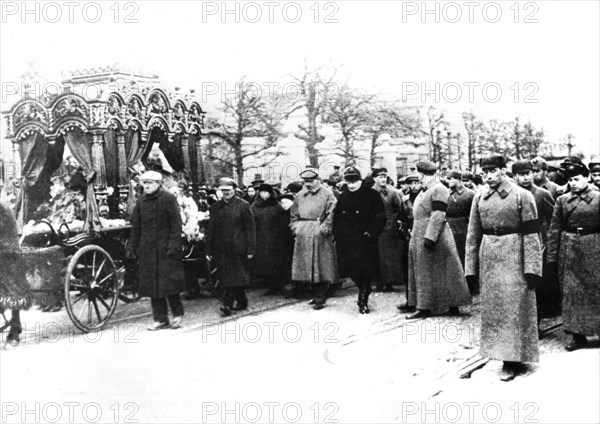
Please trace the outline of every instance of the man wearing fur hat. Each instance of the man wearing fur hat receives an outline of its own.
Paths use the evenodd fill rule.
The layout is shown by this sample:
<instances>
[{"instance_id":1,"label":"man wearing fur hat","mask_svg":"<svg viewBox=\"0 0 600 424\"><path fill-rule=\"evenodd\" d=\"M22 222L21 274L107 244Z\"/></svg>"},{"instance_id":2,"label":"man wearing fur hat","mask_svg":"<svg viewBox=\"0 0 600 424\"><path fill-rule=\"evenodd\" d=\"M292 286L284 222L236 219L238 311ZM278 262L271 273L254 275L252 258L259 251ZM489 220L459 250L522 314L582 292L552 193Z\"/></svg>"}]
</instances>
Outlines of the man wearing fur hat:
<instances>
[{"instance_id":1,"label":"man wearing fur hat","mask_svg":"<svg viewBox=\"0 0 600 424\"><path fill-rule=\"evenodd\" d=\"M340 195L334 211L333 232L335 236L338 260L338 267L341 277L350 277L359 289L358 301L359 313L364 314L369 313L368 304L368 298L371 291L371 282L378 272L378 238L384 229L386 222L386 214L384 204L379 194L374 190L363 184L360 172L357 168L350 166L345 169L343 177L347 184L347 189Z\"/></svg>"},{"instance_id":2,"label":"man wearing fur hat","mask_svg":"<svg viewBox=\"0 0 600 424\"><path fill-rule=\"evenodd\" d=\"M542 245L535 201L531 193L509 182L505 175L506 161L503 156L492 156L482 159L481 165L488 187L475 195L471 209L466 247L465 274L472 288L478 286L481 280L481 356L504 361L500 380L509 381L524 370L522 363L537 362L539 356L535 288L542 278Z\"/></svg>"},{"instance_id":3,"label":"man wearing fur hat","mask_svg":"<svg viewBox=\"0 0 600 424\"><path fill-rule=\"evenodd\" d=\"M571 190L557 199L550 227L548 246L548 258L549 266L558 271L563 290L562 312L564 329L570 338L565 347L569 352L588 345L587 337L600 334L600 275L598 271L598 259L600 255L600 193L592 188L588 181L589 171L582 163L572 163L565 166L564 171Z\"/></svg>"},{"instance_id":4,"label":"man wearing fur hat","mask_svg":"<svg viewBox=\"0 0 600 424\"><path fill-rule=\"evenodd\" d=\"M181 243L182 223L179 206L175 196L161 188L162 175L155 171L148 171L140 176L140 183L143 187L144 193L138 200L133 210L131 219L132 227L126 254L128 259L137 259L139 266L139 295L146 297L150 297L153 314L154 322L147 330L153 331L168 328L180 328L184 313L184 308L179 295L185 290L184 274L181 259ZM168 307L170 306L173 318L169 324Z\"/></svg>"},{"instance_id":5,"label":"man wearing fur hat","mask_svg":"<svg viewBox=\"0 0 600 424\"><path fill-rule=\"evenodd\" d=\"M440 181L436 174L437 166L428 160L417 163L417 171L420 175L423 190L415 200L413 212L413 226L409 248L409 276L408 299L407 305L414 307L418 310L415 314L407 317L411 319L428 317L437 312L449 312L453 315L459 315L459 306L471 304L471 299L452 233L446 222L446 212L448 207L449 191Z\"/></svg>"}]
</instances>

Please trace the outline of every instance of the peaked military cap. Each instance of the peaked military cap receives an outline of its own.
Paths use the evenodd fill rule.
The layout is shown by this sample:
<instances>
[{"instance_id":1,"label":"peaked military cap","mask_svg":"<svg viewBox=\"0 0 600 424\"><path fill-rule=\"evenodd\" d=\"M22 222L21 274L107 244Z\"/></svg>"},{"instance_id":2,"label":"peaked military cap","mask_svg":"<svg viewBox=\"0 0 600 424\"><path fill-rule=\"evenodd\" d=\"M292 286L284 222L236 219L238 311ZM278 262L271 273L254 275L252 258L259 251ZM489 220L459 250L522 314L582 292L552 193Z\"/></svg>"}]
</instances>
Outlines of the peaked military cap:
<instances>
[{"instance_id":1,"label":"peaked military cap","mask_svg":"<svg viewBox=\"0 0 600 424\"><path fill-rule=\"evenodd\" d=\"M343 178L348 181L354 181L361 180L362 178L360 171L355 167L354 166L350 166L344 169Z\"/></svg>"},{"instance_id":2,"label":"peaked military cap","mask_svg":"<svg viewBox=\"0 0 600 424\"><path fill-rule=\"evenodd\" d=\"M230 178L225 177L220 179L218 185L220 190L221 188L222 187L230 187L234 189L237 188L237 184L234 180Z\"/></svg>"},{"instance_id":3,"label":"peaked military cap","mask_svg":"<svg viewBox=\"0 0 600 424\"><path fill-rule=\"evenodd\" d=\"M539 156L531 160L532 166L535 170L546 170L548 169L548 165L546 161L546 160Z\"/></svg>"},{"instance_id":4,"label":"peaked military cap","mask_svg":"<svg viewBox=\"0 0 600 424\"><path fill-rule=\"evenodd\" d=\"M589 165L589 171L592 172L600 172L600 162L590 162Z\"/></svg>"},{"instance_id":5,"label":"peaked military cap","mask_svg":"<svg viewBox=\"0 0 600 424\"><path fill-rule=\"evenodd\" d=\"M529 171L533 171L533 167L531 161L527 160L519 160L512 165L512 172L515 174L521 173Z\"/></svg>"},{"instance_id":6,"label":"peaked military cap","mask_svg":"<svg viewBox=\"0 0 600 424\"><path fill-rule=\"evenodd\" d=\"M473 181L473 179L474 177L472 173L468 171L464 171L466 172L463 172L461 177L462 179L462 181Z\"/></svg>"},{"instance_id":7,"label":"peaked military cap","mask_svg":"<svg viewBox=\"0 0 600 424\"><path fill-rule=\"evenodd\" d=\"M372 173L372 177L375 178L379 176L379 175L386 174L386 176L388 172L387 168L383 167L379 168L377 168L373 169Z\"/></svg>"},{"instance_id":8,"label":"peaked military cap","mask_svg":"<svg viewBox=\"0 0 600 424\"><path fill-rule=\"evenodd\" d=\"M568 156L570 157L566 157L560 165L563 169L567 168L568 166L573 164L577 164L585 166L580 158L579 158L575 156Z\"/></svg>"},{"instance_id":9,"label":"peaked military cap","mask_svg":"<svg viewBox=\"0 0 600 424\"><path fill-rule=\"evenodd\" d=\"M405 182L408 183L412 182L413 181L420 181L420 177L419 174L410 174L405 178Z\"/></svg>"},{"instance_id":10,"label":"peaked military cap","mask_svg":"<svg viewBox=\"0 0 600 424\"><path fill-rule=\"evenodd\" d=\"M434 174L437 169L437 167L433 162L429 161L421 161L416 164L417 171L421 173L432 175Z\"/></svg>"},{"instance_id":11,"label":"peaked military cap","mask_svg":"<svg viewBox=\"0 0 600 424\"><path fill-rule=\"evenodd\" d=\"M304 180L312 180L318 178L318 174L314 169L308 168L307 169L300 173L299 176Z\"/></svg>"},{"instance_id":12,"label":"peaked military cap","mask_svg":"<svg viewBox=\"0 0 600 424\"><path fill-rule=\"evenodd\" d=\"M506 160L503 156L499 155L495 155L481 159L480 165L481 165L482 170L484 170L494 168L498 168L500 169L505 167L506 165Z\"/></svg>"},{"instance_id":13,"label":"peaked military cap","mask_svg":"<svg viewBox=\"0 0 600 424\"><path fill-rule=\"evenodd\" d=\"M589 176L589 172L588 168L584 165L580 163L571 163L573 164L568 164L564 169L564 173L567 178L573 177L579 175L581 175L585 177Z\"/></svg>"},{"instance_id":14,"label":"peaked military cap","mask_svg":"<svg viewBox=\"0 0 600 424\"><path fill-rule=\"evenodd\" d=\"M461 172L457 170L449 170L446 174L446 178L453 178L459 180L461 180L462 176Z\"/></svg>"},{"instance_id":15,"label":"peaked military cap","mask_svg":"<svg viewBox=\"0 0 600 424\"><path fill-rule=\"evenodd\" d=\"M147 171L140 175L139 180L141 181L145 180L154 181L161 181L162 179L162 175L160 172L154 171Z\"/></svg>"}]
</instances>

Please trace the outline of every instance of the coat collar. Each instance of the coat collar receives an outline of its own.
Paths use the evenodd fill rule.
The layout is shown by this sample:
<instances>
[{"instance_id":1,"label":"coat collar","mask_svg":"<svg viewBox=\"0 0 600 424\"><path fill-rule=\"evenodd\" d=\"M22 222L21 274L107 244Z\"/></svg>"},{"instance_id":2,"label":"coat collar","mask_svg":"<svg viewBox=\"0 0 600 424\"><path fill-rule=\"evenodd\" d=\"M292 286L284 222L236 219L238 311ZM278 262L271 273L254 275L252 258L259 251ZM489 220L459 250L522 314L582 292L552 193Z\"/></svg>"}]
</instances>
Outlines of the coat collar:
<instances>
[{"instance_id":1,"label":"coat collar","mask_svg":"<svg viewBox=\"0 0 600 424\"><path fill-rule=\"evenodd\" d=\"M580 193L574 193L572 190L569 194L570 196L567 201L567 202L571 202L576 199L579 198L583 199L588 205L592 200L593 196L592 195L592 191L588 183L588 187Z\"/></svg>"},{"instance_id":2,"label":"coat collar","mask_svg":"<svg viewBox=\"0 0 600 424\"><path fill-rule=\"evenodd\" d=\"M303 188L303 196L307 196L308 194L312 194L312 195L316 194L321 190L322 186L320 183L315 189L311 190L309 190L305 188Z\"/></svg>"},{"instance_id":3,"label":"coat collar","mask_svg":"<svg viewBox=\"0 0 600 424\"><path fill-rule=\"evenodd\" d=\"M462 195L465 190L465 187L463 186L461 186L454 189L451 189L451 193L457 193L458 195Z\"/></svg>"},{"instance_id":4,"label":"coat collar","mask_svg":"<svg viewBox=\"0 0 600 424\"><path fill-rule=\"evenodd\" d=\"M494 192L497 192L500 196L503 199L507 197L509 193L513 190L512 184L505 178L503 178L503 179L498 187L494 189L490 188L488 188L486 192L485 191L483 196L485 200L492 196Z\"/></svg>"}]
</instances>

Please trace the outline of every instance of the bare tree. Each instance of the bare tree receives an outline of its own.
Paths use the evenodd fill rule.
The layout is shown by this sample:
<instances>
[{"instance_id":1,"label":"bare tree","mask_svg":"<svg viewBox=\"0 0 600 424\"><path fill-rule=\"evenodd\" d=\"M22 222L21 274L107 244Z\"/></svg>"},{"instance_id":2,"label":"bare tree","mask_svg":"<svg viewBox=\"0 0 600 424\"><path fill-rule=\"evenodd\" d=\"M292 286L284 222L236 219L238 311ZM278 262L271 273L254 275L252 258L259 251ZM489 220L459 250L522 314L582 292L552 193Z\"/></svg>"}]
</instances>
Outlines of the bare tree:
<instances>
[{"instance_id":1,"label":"bare tree","mask_svg":"<svg viewBox=\"0 0 600 424\"><path fill-rule=\"evenodd\" d=\"M402 107L398 105L372 101L369 105L367 116L363 128L364 133L368 135L370 139L370 158L371 166L375 165L375 150L378 145L378 140L381 135L385 133L389 134L393 138L409 136L416 136L422 134L420 118L417 111L410 107Z\"/></svg>"},{"instance_id":2,"label":"bare tree","mask_svg":"<svg viewBox=\"0 0 600 424\"><path fill-rule=\"evenodd\" d=\"M473 169L477 162L477 145L484 130L484 123L471 111L469 112L464 112L462 116L464 127L467 133L467 144L468 166L469 169Z\"/></svg>"},{"instance_id":3,"label":"bare tree","mask_svg":"<svg viewBox=\"0 0 600 424\"><path fill-rule=\"evenodd\" d=\"M318 167L318 153L315 147L316 144L323 141L324 137L318 132L318 120L322 115L325 109L326 105L333 93L335 93L337 85L333 82L338 69L334 68L326 77L322 75L322 67L312 70L308 68L306 59L303 75L291 77L296 81L299 93L299 99L290 111L292 113L297 110L304 109L306 114L307 121L306 124L298 124L299 132L295 135L306 142L309 160L311 166Z\"/></svg>"},{"instance_id":4,"label":"bare tree","mask_svg":"<svg viewBox=\"0 0 600 424\"><path fill-rule=\"evenodd\" d=\"M235 169L237 176L238 184L243 184L244 166L244 159L250 156L258 155L262 152L274 146L278 140L282 136L281 129L284 120L289 116L289 112L285 110L282 99L276 96L270 99L262 98L253 91L252 85L245 84L245 79L241 78L236 86L236 96L224 98L219 109L223 114L223 119L212 123L213 127L207 131L207 136L219 139L221 143L214 143L208 160L215 160ZM262 140L261 146L252 151L245 151L243 142L250 138ZM261 164L253 164L253 167L266 165L274 160L276 155Z\"/></svg>"},{"instance_id":5,"label":"bare tree","mask_svg":"<svg viewBox=\"0 0 600 424\"><path fill-rule=\"evenodd\" d=\"M333 97L327 104L323 114L323 121L329 124L333 124L339 128L342 136L341 143L336 149L336 154L344 157L345 167L354 164L356 159L355 142L360 133L368 115L368 108L373 96L360 94L345 84Z\"/></svg>"},{"instance_id":6,"label":"bare tree","mask_svg":"<svg viewBox=\"0 0 600 424\"><path fill-rule=\"evenodd\" d=\"M429 106L427 113L427 125L428 123L427 133L429 137L430 149L430 159L436 163L441 163L443 159L442 156L442 130L448 123L443 112L437 111L433 106Z\"/></svg>"}]
</instances>

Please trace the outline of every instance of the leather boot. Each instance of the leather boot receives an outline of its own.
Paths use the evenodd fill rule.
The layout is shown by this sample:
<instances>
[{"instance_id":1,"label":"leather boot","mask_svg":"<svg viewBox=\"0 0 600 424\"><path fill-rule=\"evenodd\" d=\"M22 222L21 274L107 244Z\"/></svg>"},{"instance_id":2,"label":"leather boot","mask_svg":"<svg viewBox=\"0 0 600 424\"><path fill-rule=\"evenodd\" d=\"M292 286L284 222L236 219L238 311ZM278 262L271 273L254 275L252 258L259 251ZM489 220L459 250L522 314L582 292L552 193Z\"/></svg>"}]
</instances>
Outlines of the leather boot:
<instances>
[{"instance_id":1,"label":"leather boot","mask_svg":"<svg viewBox=\"0 0 600 424\"><path fill-rule=\"evenodd\" d=\"M370 312L368 306L368 294L369 293L364 290L360 290L362 291L359 291L359 301L358 299L359 313L362 314L367 314Z\"/></svg>"}]
</instances>

